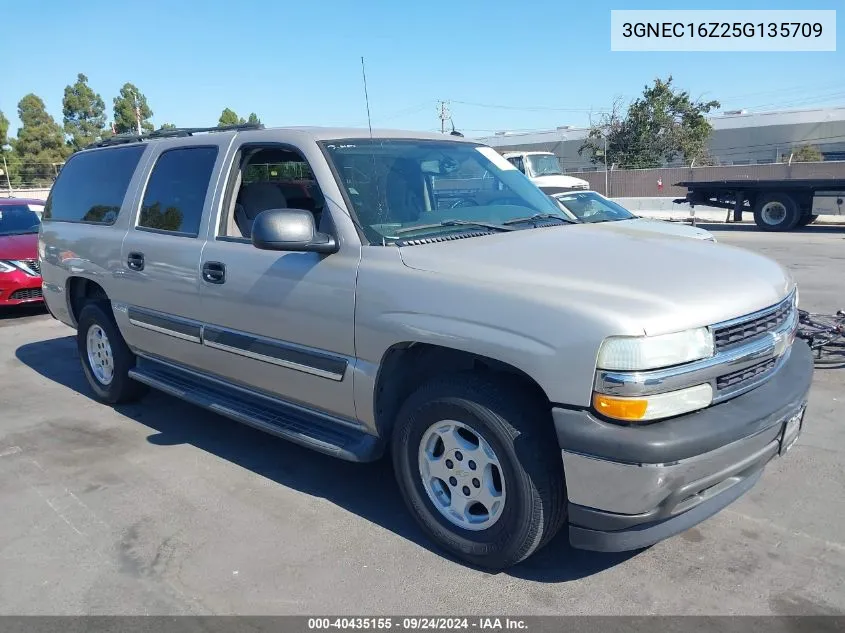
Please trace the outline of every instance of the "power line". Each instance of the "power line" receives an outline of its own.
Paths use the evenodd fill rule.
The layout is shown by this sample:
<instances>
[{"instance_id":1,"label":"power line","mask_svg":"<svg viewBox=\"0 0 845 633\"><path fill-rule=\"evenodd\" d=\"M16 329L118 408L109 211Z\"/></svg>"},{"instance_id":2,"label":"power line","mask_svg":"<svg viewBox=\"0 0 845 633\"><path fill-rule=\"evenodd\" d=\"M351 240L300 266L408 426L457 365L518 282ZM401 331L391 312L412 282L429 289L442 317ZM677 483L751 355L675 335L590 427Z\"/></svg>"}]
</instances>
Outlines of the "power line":
<instances>
[{"instance_id":1,"label":"power line","mask_svg":"<svg viewBox=\"0 0 845 633\"><path fill-rule=\"evenodd\" d=\"M591 108L566 108L542 106L516 106L497 104L490 104L453 100L452 103L476 107L517 111L544 111L567 112L576 112L580 113L587 112L594 112L599 113L610 112L610 110Z\"/></svg>"},{"instance_id":2,"label":"power line","mask_svg":"<svg viewBox=\"0 0 845 633\"><path fill-rule=\"evenodd\" d=\"M801 97L786 101L774 102L748 107L747 110L761 110L766 108L781 107L779 108L801 105L811 105L814 103L835 100L845 97L845 91L838 91L810 97Z\"/></svg>"},{"instance_id":3,"label":"power line","mask_svg":"<svg viewBox=\"0 0 845 633\"><path fill-rule=\"evenodd\" d=\"M765 95L779 95L787 93L803 91L808 93L812 90L823 90L835 87L842 87L842 81L834 81L834 82L818 84L818 83L798 85L787 87L734 95L721 96L718 100L729 100L740 99Z\"/></svg>"}]
</instances>

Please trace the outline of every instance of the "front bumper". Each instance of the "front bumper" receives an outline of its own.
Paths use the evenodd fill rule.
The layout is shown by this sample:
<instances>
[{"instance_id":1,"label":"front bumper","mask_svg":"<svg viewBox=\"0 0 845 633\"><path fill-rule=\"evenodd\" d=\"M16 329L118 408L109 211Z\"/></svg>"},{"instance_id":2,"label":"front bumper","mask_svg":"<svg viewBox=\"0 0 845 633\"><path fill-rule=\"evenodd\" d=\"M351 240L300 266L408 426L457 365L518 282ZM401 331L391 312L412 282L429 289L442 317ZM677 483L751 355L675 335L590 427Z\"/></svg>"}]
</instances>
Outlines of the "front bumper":
<instances>
[{"instance_id":1,"label":"front bumper","mask_svg":"<svg viewBox=\"0 0 845 633\"><path fill-rule=\"evenodd\" d=\"M800 431L813 371L812 353L802 341L795 342L789 358L766 383L754 390L706 409L653 424L624 426L604 422L585 410L554 408L553 415L563 460L569 504L570 542L574 547L603 551L622 551L646 547L691 527L727 506L755 484L769 460L786 450L796 431ZM785 427L791 419L789 438L784 442Z\"/></svg>"},{"instance_id":2,"label":"front bumper","mask_svg":"<svg viewBox=\"0 0 845 633\"><path fill-rule=\"evenodd\" d=\"M0 273L0 306L11 306L30 303L35 303L43 301L42 290L42 277L29 275L21 271L7 273Z\"/></svg>"}]
</instances>

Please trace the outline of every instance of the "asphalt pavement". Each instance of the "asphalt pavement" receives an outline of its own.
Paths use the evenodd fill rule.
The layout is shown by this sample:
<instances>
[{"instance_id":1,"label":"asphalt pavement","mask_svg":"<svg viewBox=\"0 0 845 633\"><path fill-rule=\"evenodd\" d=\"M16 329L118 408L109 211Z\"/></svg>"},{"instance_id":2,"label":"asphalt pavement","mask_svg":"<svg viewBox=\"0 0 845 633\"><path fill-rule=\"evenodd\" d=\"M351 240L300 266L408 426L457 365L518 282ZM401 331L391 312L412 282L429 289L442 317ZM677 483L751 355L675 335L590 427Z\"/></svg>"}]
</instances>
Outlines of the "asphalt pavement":
<instances>
[{"instance_id":1,"label":"asphalt pavement","mask_svg":"<svg viewBox=\"0 0 845 633\"><path fill-rule=\"evenodd\" d=\"M816 370L804 433L787 456L772 463L755 489L721 513L685 533L640 552L610 555L570 550L563 534L525 563L498 575L474 570L446 558L430 544L406 512L387 461L366 465L350 464L317 454L154 392L139 404L111 408L93 401L79 366L73 332L36 309L0 314L0 614L619 614L845 614L845 369ZM768 254L789 267L799 282L802 307L828 312L845 306L845 228L820 226L789 234L765 234L744 226L709 226L721 241Z\"/></svg>"}]
</instances>

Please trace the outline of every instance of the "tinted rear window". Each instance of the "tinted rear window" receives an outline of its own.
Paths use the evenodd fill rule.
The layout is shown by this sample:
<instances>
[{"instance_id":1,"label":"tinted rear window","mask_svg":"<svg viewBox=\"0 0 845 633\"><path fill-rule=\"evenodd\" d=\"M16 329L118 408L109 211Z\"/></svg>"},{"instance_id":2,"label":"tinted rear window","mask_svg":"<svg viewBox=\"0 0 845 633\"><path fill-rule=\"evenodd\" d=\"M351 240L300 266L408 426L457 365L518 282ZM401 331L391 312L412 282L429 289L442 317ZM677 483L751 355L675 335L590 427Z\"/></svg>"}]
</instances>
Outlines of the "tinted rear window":
<instances>
[{"instance_id":1,"label":"tinted rear window","mask_svg":"<svg viewBox=\"0 0 845 633\"><path fill-rule=\"evenodd\" d=\"M217 146L213 147L189 147L165 151L159 157L151 174L144 196L138 223L139 227L171 232L193 236L198 234L204 204L217 154Z\"/></svg>"},{"instance_id":2,"label":"tinted rear window","mask_svg":"<svg viewBox=\"0 0 845 633\"><path fill-rule=\"evenodd\" d=\"M131 178L145 148L142 144L133 146L79 153L69 159L61 171L53 187L43 213L43 219L72 222L86 222L112 225L117 218Z\"/></svg>"},{"instance_id":3,"label":"tinted rear window","mask_svg":"<svg viewBox=\"0 0 845 633\"><path fill-rule=\"evenodd\" d=\"M37 213L31 209L29 205L0 205L0 236L29 233L37 233L40 225L40 219Z\"/></svg>"}]
</instances>

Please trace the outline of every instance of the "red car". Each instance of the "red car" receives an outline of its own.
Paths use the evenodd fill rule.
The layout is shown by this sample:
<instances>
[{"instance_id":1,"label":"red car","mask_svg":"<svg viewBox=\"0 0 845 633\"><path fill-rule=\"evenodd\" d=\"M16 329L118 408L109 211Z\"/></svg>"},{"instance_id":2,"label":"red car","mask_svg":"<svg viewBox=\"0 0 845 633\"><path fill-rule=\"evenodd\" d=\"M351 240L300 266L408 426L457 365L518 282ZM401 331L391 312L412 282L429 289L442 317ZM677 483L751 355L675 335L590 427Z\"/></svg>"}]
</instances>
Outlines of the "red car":
<instances>
[{"instance_id":1,"label":"red car","mask_svg":"<svg viewBox=\"0 0 845 633\"><path fill-rule=\"evenodd\" d=\"M37 249L38 235L44 204L43 200L16 198L0 199L0 307L38 302L42 302L42 281Z\"/></svg>"}]
</instances>

